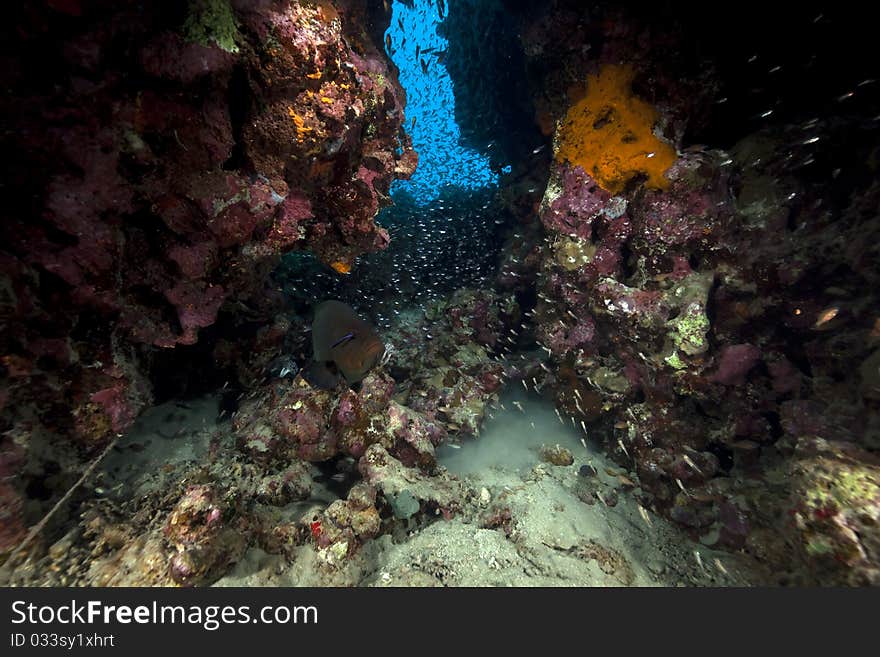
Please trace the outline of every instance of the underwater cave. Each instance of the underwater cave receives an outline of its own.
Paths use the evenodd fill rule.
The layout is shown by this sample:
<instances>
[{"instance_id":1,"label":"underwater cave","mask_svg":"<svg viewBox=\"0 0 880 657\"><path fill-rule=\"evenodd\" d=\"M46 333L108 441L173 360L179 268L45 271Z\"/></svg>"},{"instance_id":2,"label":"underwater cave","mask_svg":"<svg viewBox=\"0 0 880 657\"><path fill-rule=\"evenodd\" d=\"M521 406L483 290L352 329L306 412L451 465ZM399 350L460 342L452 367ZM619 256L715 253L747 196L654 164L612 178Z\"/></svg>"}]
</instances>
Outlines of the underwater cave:
<instances>
[{"instance_id":1,"label":"underwater cave","mask_svg":"<svg viewBox=\"0 0 880 657\"><path fill-rule=\"evenodd\" d=\"M875 586L880 584L880 74L866 10L845 4L801 3L795 8L747 2L726 13L707 3L489 0L189 0L182 3L28 0L3 9L4 142L0 258L0 582L22 586Z\"/></svg>"}]
</instances>

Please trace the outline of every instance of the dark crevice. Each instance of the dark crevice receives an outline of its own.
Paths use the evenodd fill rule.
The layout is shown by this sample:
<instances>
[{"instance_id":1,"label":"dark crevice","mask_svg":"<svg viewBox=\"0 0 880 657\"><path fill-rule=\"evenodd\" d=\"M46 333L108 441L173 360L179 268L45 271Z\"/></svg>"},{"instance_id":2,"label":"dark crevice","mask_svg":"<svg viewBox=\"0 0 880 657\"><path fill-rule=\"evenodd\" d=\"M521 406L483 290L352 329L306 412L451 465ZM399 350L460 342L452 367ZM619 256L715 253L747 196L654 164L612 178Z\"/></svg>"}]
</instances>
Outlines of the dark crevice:
<instances>
[{"instance_id":1,"label":"dark crevice","mask_svg":"<svg viewBox=\"0 0 880 657\"><path fill-rule=\"evenodd\" d=\"M718 442L710 442L707 446L707 450L718 458L719 467L725 474L729 474L734 465L734 456L733 452L728 446Z\"/></svg>"},{"instance_id":2,"label":"dark crevice","mask_svg":"<svg viewBox=\"0 0 880 657\"><path fill-rule=\"evenodd\" d=\"M239 66L233 71L230 81L228 91L228 103L234 143L230 156L223 164L223 170L239 170L246 169L248 165L243 137L243 129L251 108L251 92L246 72L243 66Z\"/></svg>"},{"instance_id":3,"label":"dark crevice","mask_svg":"<svg viewBox=\"0 0 880 657\"><path fill-rule=\"evenodd\" d=\"M782 349L785 356L803 375L809 378L813 377L812 367L801 339L794 331L780 327Z\"/></svg>"},{"instance_id":4,"label":"dark crevice","mask_svg":"<svg viewBox=\"0 0 880 657\"><path fill-rule=\"evenodd\" d=\"M634 253L633 254L628 242L624 242L621 246L621 257L620 259L623 279L629 281L635 276L637 272Z\"/></svg>"},{"instance_id":5,"label":"dark crevice","mask_svg":"<svg viewBox=\"0 0 880 657\"><path fill-rule=\"evenodd\" d=\"M782 426L780 417L778 413L774 411L763 413L763 417L767 420L770 428L770 436L776 441L784 435L784 430Z\"/></svg>"}]
</instances>

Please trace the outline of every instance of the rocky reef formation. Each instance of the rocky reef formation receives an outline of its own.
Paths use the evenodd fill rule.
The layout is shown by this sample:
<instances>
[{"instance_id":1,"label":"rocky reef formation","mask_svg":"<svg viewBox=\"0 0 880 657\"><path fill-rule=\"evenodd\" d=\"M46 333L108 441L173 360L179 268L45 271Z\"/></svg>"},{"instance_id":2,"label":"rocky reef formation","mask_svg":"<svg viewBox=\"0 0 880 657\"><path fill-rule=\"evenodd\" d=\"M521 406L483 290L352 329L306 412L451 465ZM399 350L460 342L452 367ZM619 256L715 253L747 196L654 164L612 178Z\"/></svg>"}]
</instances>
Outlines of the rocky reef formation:
<instances>
[{"instance_id":1,"label":"rocky reef formation","mask_svg":"<svg viewBox=\"0 0 880 657\"><path fill-rule=\"evenodd\" d=\"M168 459L155 471L142 465L134 471L137 493L87 495L81 502L82 521L50 546L40 541L29 550L29 561L15 573L19 583L113 585L197 585L211 583L228 572L250 547L292 559L304 551L314 555L316 569L330 576L348 563L373 537L456 515L467 505L474 506L478 495L438 465L434 449L442 443L478 433L484 418L497 403L502 380L512 372L487 345L498 345L519 311L515 303L486 291L462 289L427 314L406 314L385 337L394 354L386 369L376 368L354 390L341 383L336 390L315 390L299 374L248 379L248 373L260 371L278 349L281 322L268 325L260 348L239 365L250 385L228 423L197 427L186 440L204 445L202 458ZM105 487L128 492L132 482L124 478L115 483L116 466L105 471ZM147 434L174 441L184 428L167 437L161 427ZM411 383L398 386L389 372ZM171 427L180 421L171 413Z\"/></svg>"},{"instance_id":2,"label":"rocky reef formation","mask_svg":"<svg viewBox=\"0 0 880 657\"><path fill-rule=\"evenodd\" d=\"M642 582L619 551L575 535L588 525L580 514L562 543L534 519L572 505L627 508L629 523L652 528L661 515L714 553L738 553L774 574L776 584L880 584L880 227L874 83L853 67L841 96L825 62L806 94L795 77L774 87L781 64L748 81L732 81L731 66L747 57L744 44L723 38L706 15L585 7L575 0L462 2L476 20L457 14L443 27L465 143L490 154L501 188L473 198L499 211L497 222L465 248L420 233L465 227L471 214L448 223L444 214L398 231L416 263L380 261L361 282L380 316L388 357L355 387L313 389L298 372L307 348L308 318L301 313L325 288L298 284L297 275L348 275L357 256L385 248L390 235L373 220L394 180L411 175L418 160L404 129L405 95L377 41L379 5L350 0L192 0L177 7L82 2L24 3L6 29L2 68L16 100L2 102L16 129L8 131L0 296L0 555L5 555L76 476L77 467L133 424L155 394L155 375L182 354L210 364L222 405L196 427L155 428L156 440L188 439L183 458L166 462L143 458L138 476L125 480L118 460L75 502L79 520L50 526L15 565L17 584L200 585L217 582L256 550L295 568L298 583L351 583L344 571L364 555L448 520L460 537L470 531L510 564L568 558L598 564L620 583ZM438 448L479 436L507 384L553 401L558 421L580 434L585 452L544 444L527 478L500 474L491 492L438 466ZM460 288L458 258L472 258L508 229L497 273L467 269L492 285ZM315 267L269 276L282 254L295 250L317 255ZM431 554L416 581L456 581ZM600 471L588 457L598 445L617 463ZM804 106L810 94L862 105ZM155 446L125 443L123 456L160 452ZM490 78L511 47L519 47L503 77ZM436 288L419 289L418 270L438 277ZM496 146L487 142L499 124L509 129ZM746 109L757 119L726 125ZM496 47L480 43L498 29Z\"/></svg>"},{"instance_id":3,"label":"rocky reef formation","mask_svg":"<svg viewBox=\"0 0 880 657\"><path fill-rule=\"evenodd\" d=\"M150 366L157 351L195 343L224 307L270 318L280 298L269 286L268 275L283 252L307 249L342 273L358 255L385 247L389 235L373 221L395 179L410 176L418 160L403 129L405 96L384 54L366 34L363 2L195 0L185 3L28 2L4 10L4 115L11 120L5 138L2 269L2 411L4 471L18 458L42 459L29 448L29 436L40 428L74 440L89 452L125 430L151 399ZM24 484L4 482L4 507L10 515L0 552L20 538L17 489Z\"/></svg>"},{"instance_id":4,"label":"rocky reef formation","mask_svg":"<svg viewBox=\"0 0 880 657\"><path fill-rule=\"evenodd\" d=\"M592 17L563 1L544 11L523 10L522 41L535 89L537 121L554 140L554 160L539 214L546 238L540 249L535 333L553 364L559 408L584 422L588 434L602 440L617 461L632 468L649 502L708 544L756 553L793 581L876 584L876 477L873 452L877 449L876 355L878 347L877 185L855 174L844 190L828 162L808 168L820 156L813 144L862 133L868 126L856 115L769 126L743 136L727 149L687 144L686 136L707 121L721 83L709 66L700 74L686 64L682 32L613 10ZM871 165L871 144L849 154Z\"/></svg>"}]
</instances>

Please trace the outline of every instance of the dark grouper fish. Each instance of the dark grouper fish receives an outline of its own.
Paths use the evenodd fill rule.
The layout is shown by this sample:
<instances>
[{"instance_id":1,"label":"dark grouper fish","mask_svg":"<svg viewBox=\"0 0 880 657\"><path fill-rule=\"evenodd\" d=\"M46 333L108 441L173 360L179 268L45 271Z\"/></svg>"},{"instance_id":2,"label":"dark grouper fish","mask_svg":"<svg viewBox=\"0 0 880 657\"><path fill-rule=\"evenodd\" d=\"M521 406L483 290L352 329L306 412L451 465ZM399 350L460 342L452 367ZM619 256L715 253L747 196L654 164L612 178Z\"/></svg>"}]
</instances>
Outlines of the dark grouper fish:
<instances>
[{"instance_id":1,"label":"dark grouper fish","mask_svg":"<svg viewBox=\"0 0 880 657\"><path fill-rule=\"evenodd\" d=\"M312 326L313 362L307 376L310 383L321 388L333 388L338 382L338 375L333 371L333 367L351 384L358 382L380 361L385 352L385 347L374 328L360 318L350 306L339 301L331 300L322 303L316 308Z\"/></svg>"}]
</instances>

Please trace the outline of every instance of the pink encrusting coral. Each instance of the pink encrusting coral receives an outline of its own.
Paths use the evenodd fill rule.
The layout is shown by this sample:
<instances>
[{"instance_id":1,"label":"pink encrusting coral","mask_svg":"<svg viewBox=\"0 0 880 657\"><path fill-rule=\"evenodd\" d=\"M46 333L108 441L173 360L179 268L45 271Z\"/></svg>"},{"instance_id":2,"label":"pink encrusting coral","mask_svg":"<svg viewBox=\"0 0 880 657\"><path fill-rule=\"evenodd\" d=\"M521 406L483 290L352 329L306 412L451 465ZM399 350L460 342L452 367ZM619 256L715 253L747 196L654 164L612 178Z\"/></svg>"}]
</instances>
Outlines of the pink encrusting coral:
<instances>
[{"instance_id":1,"label":"pink encrusting coral","mask_svg":"<svg viewBox=\"0 0 880 657\"><path fill-rule=\"evenodd\" d=\"M207 485L194 485L187 489L168 517L164 529L165 538L173 548L168 567L171 578L179 584L190 585L202 582L239 559L245 547L245 538L241 529L244 521L236 512L229 500L222 497L222 493Z\"/></svg>"},{"instance_id":2,"label":"pink encrusting coral","mask_svg":"<svg viewBox=\"0 0 880 657\"><path fill-rule=\"evenodd\" d=\"M126 429L152 400L150 380L155 351L197 344L230 303L269 320L277 311L277 293L268 287L268 275L284 252L309 250L329 264L385 247L389 235L373 221L377 211L388 202L391 182L411 175L418 160L403 129L405 96L386 57L363 29L367 19L361 2L195 0L184 7L84 4L78 12L65 12L61 4L27 2L23 11L13 10L15 51L4 78L14 93L3 103L5 115L13 119L4 178L21 192L3 223L0 269L8 283L0 301L4 323L0 352L4 358L2 424L5 430L33 415L47 430L74 438L89 453ZM3 483L20 492L22 481ZM16 511L8 526L23 522Z\"/></svg>"},{"instance_id":3,"label":"pink encrusting coral","mask_svg":"<svg viewBox=\"0 0 880 657\"><path fill-rule=\"evenodd\" d=\"M880 183L873 178L877 149L862 137L874 122L840 115L786 126L782 101L757 124L705 126L708 116L732 117L746 102L718 93L725 79L684 36L694 27L605 3L586 12L578 0L504 4L505 81L461 79L463 46L496 29L458 35L454 18L445 23L448 51L422 50L421 69L445 65L452 79L462 144L486 155L498 182L479 211L499 249L476 255L480 283L458 281L473 259L457 191L440 189L440 202L417 210L456 222L375 223L395 181L412 175L419 159L406 132L406 96L380 39L393 5L355 0L192 0L181 5L26 1L17 14L2 64L6 96L5 212L0 230L0 562L67 490L75 493L16 560L18 584L203 585L223 579L261 583L387 583L400 571L420 582L456 582L445 562L405 551L456 526L503 572L527 553L526 570L572 572L599 553L583 546L576 521L533 542L536 516L579 518L572 490L597 519L636 518L638 540L663 538L653 513L674 523L699 549L672 560L671 582L739 581L733 562L758 564L769 582L836 584L880 584L880 270ZM521 403L505 410L507 387L556 405L549 424L573 430L572 448L543 446L526 469L455 476L441 446L484 449L487 419L504 412L542 433ZM310 383L311 311L325 297L345 298L376 324L383 355L357 382ZM517 120L487 111L509 133L487 140L473 108L502 106L516 100ZM413 251L394 264L356 262L398 234ZM72 489L86 465L117 437L107 463ZM846 133L841 168L816 150ZM425 261L460 289L430 287L420 272ZM293 257L317 283L275 265L290 251L317 257ZM155 399L168 402L166 420L136 419ZM481 44L466 74L493 67ZM532 558L546 547L554 554L547 569ZM616 467L592 466L600 447ZM533 135L512 145L533 117Z\"/></svg>"},{"instance_id":4,"label":"pink encrusting coral","mask_svg":"<svg viewBox=\"0 0 880 657\"><path fill-rule=\"evenodd\" d=\"M201 330L213 324L227 301L258 299L264 295L263 276L286 250L310 250L328 262L351 261L364 252L383 248L389 237L372 219L387 199L391 181L411 175L417 160L402 129L404 95L383 53L360 31L364 20L360 3L303 3L280 0L255 3L194 1L177 25L161 7L89 8L90 17L57 14L51 7L36 7L19 31L20 47L56 56L59 82L47 96L24 78L17 78L20 125L13 148L27 159L21 171L38 171L36 179L19 181L30 189L43 189L32 213L4 222L5 269L18 293L2 303L21 324L20 336L5 341L3 352L29 358L42 339L65 339L95 313L109 329L101 336L91 336L93 350L103 341L103 364L125 358L134 370L142 365L127 354L127 344L166 348L197 343ZM122 392L126 380L116 379L113 395L126 397L131 407L122 413L103 387L83 391L85 400L104 409L115 431L124 429L149 399ZM39 380L22 377L10 391L14 400L48 393ZM66 37L47 50L41 18L64 22ZM65 377L77 379L83 360L69 365ZM121 52L113 48L119 34L127 45ZM135 74L144 83L131 86L126 80ZM38 285L39 277L48 277L52 285Z\"/></svg>"},{"instance_id":5,"label":"pink encrusting coral","mask_svg":"<svg viewBox=\"0 0 880 657\"><path fill-rule=\"evenodd\" d=\"M790 164L804 144L800 126L769 128L743 137L728 151L686 145L685 134L706 119L718 86L711 67L680 76L679 31L661 32L622 9L609 8L579 24L576 4L564 2L519 17L539 127L552 138L556 155L538 215L545 231L536 278L535 334L551 363L558 407L584 420L589 434L600 436L615 459L636 471L646 501L708 543L760 555L780 570L803 572L807 564L792 559L785 542L804 542L807 562L822 561L825 572L812 571L806 581L876 581L875 531L864 541L853 527L876 512L873 500L857 500L853 490L874 490L872 457L855 447L843 459L840 444L854 443L876 451L878 424L871 420L878 340L876 312L866 310L865 294L874 300L878 270L866 264L867 242L880 228L876 211L877 183L855 185L848 201L829 211L827 189L799 179ZM595 179L613 159L578 148L590 139L572 132L581 98L603 91L602 72L624 62L635 77L630 92L651 104L652 131L676 150L674 162L657 171L603 188ZM840 492L831 511L797 501L797 523L780 533L776 519L788 514L785 487L770 482L793 471L807 487L828 476ZM810 477L806 465L794 465L768 476L760 470L795 453L799 464L833 461L833 471ZM809 454L816 437L831 442L822 457ZM581 126L585 132L603 129L603 118ZM584 401L590 394L601 400L591 409Z\"/></svg>"},{"instance_id":6,"label":"pink encrusting coral","mask_svg":"<svg viewBox=\"0 0 880 657\"><path fill-rule=\"evenodd\" d=\"M593 221L601 216L612 195L602 188L579 166L557 165L557 174L552 192L546 199L546 208L541 214L541 220L547 229L565 235L578 237L582 239L590 239Z\"/></svg>"},{"instance_id":7,"label":"pink encrusting coral","mask_svg":"<svg viewBox=\"0 0 880 657\"><path fill-rule=\"evenodd\" d=\"M719 355L718 371L711 375L708 380L726 385L744 385L748 372L760 361L761 351L756 347L749 344L731 345L724 348Z\"/></svg>"}]
</instances>

